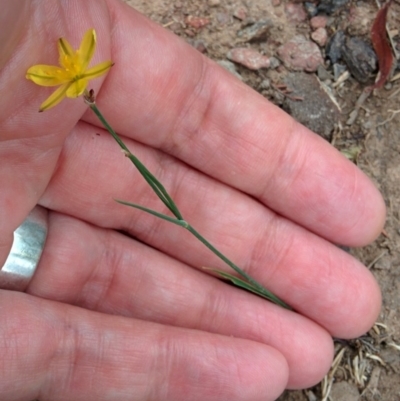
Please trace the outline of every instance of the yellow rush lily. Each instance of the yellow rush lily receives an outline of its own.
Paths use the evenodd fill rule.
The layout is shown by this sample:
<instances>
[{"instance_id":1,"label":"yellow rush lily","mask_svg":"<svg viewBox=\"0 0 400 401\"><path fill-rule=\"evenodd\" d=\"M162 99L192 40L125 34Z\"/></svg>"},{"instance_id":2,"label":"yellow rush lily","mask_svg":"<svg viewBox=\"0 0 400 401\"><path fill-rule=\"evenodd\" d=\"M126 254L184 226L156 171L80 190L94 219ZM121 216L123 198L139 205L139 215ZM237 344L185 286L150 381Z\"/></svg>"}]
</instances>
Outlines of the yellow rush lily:
<instances>
[{"instance_id":1,"label":"yellow rush lily","mask_svg":"<svg viewBox=\"0 0 400 401\"><path fill-rule=\"evenodd\" d=\"M58 39L59 60L60 66L42 65L36 65L29 68L26 74L26 78L41 86L56 86L61 85L51 96L42 103L39 110L41 112L47 110L61 102L65 97L74 98L83 94L88 84L89 80L96 78L106 73L114 64L110 61L105 61L91 68L87 68L94 54L96 43L96 33L94 29L89 29L85 34L78 50L74 51L68 41L64 38Z\"/></svg>"}]
</instances>

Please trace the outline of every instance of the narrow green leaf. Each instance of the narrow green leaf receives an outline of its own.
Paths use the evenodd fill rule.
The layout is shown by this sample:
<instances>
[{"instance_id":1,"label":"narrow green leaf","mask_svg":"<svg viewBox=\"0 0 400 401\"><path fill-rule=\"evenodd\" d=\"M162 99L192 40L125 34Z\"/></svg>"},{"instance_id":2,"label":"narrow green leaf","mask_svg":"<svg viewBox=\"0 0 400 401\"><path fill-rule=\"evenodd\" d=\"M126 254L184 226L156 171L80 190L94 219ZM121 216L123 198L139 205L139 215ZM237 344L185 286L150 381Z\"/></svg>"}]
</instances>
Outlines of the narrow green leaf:
<instances>
[{"instance_id":1,"label":"narrow green leaf","mask_svg":"<svg viewBox=\"0 0 400 401\"><path fill-rule=\"evenodd\" d=\"M138 170L143 177L153 190L159 198L166 206L178 219L183 220L183 218L178 208L164 187L156 178L140 161L137 157L133 155L127 147L119 136L110 125L97 107L95 103L90 103L90 107L95 114L99 119L118 144Z\"/></svg>"},{"instance_id":2,"label":"narrow green leaf","mask_svg":"<svg viewBox=\"0 0 400 401\"><path fill-rule=\"evenodd\" d=\"M162 219L180 226L186 228L187 224L188 223L184 220L180 220L170 216L160 213L156 211L137 204L121 200L116 199L114 200L118 203L138 209L147 213L153 215Z\"/></svg>"},{"instance_id":3,"label":"narrow green leaf","mask_svg":"<svg viewBox=\"0 0 400 401\"><path fill-rule=\"evenodd\" d=\"M266 289L261 290L254 285L238 277L224 271L212 268L204 267L203 266L203 270L209 271L213 273L220 278L229 281L233 284L238 287L246 290L275 303L287 309L292 309L288 305Z\"/></svg>"}]
</instances>

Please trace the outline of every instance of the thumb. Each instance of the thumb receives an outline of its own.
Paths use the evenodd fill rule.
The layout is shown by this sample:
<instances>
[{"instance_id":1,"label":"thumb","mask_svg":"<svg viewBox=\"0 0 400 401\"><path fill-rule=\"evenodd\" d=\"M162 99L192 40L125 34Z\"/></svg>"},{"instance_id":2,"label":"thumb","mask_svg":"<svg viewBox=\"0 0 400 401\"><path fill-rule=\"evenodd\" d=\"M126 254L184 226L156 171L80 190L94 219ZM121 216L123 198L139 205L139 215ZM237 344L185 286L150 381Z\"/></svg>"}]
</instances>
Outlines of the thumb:
<instances>
[{"instance_id":1,"label":"thumb","mask_svg":"<svg viewBox=\"0 0 400 401\"><path fill-rule=\"evenodd\" d=\"M43 113L37 113L40 105L56 88L39 87L25 78L28 67L38 64L58 65L57 40L61 37L67 38L75 49L78 48L84 32L91 28L96 29L99 44L94 57L94 63L99 59L106 60L110 58L110 26L108 10L104 1L96 0L72 0L65 2L32 2L28 0L19 1L5 0L1 2L0 24L1 22L0 38L2 45L0 49L0 186L0 267L3 265L10 249L12 234L38 202L50 180L55 169L65 138L83 114L87 107L81 99L68 99L61 105ZM92 84L97 93L100 86L100 78Z\"/></svg>"}]
</instances>

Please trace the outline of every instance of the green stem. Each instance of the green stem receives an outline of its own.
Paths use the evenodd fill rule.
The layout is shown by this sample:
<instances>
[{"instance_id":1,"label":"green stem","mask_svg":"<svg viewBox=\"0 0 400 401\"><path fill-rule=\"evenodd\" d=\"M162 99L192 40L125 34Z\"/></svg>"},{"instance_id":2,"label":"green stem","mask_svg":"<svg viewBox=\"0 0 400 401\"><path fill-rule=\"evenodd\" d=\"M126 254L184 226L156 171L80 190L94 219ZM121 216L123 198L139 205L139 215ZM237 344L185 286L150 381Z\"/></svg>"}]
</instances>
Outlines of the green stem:
<instances>
[{"instance_id":1,"label":"green stem","mask_svg":"<svg viewBox=\"0 0 400 401\"><path fill-rule=\"evenodd\" d=\"M142 206L125 201L117 200L119 203L133 207L178 225L186 229L218 257L245 279L259 292L268 299L281 306L287 309L291 309L289 306L264 287L257 281L231 261L223 254L203 237L188 223L184 220L178 208L164 187L150 171L142 164L138 158L131 153L117 133L113 129L97 107L94 100L94 96L92 92L87 92L85 95L85 100L95 114L103 125L113 137L125 154L132 162L160 199L167 207L176 218L176 219Z\"/></svg>"},{"instance_id":2,"label":"green stem","mask_svg":"<svg viewBox=\"0 0 400 401\"><path fill-rule=\"evenodd\" d=\"M164 187L153 175L140 161L138 158L131 153L117 133L113 129L97 107L95 103L88 102L89 106L104 126L112 136L126 155L132 162L142 175L160 199L177 218L183 220L183 218L178 209L176 205Z\"/></svg>"},{"instance_id":3,"label":"green stem","mask_svg":"<svg viewBox=\"0 0 400 401\"><path fill-rule=\"evenodd\" d=\"M209 242L195 230L191 225L187 224L186 229L192 234L209 249L217 256L235 271L243 277L259 291L277 304L287 309L291 309L289 306L272 293L269 291L256 280L243 270L236 265L223 254Z\"/></svg>"}]
</instances>

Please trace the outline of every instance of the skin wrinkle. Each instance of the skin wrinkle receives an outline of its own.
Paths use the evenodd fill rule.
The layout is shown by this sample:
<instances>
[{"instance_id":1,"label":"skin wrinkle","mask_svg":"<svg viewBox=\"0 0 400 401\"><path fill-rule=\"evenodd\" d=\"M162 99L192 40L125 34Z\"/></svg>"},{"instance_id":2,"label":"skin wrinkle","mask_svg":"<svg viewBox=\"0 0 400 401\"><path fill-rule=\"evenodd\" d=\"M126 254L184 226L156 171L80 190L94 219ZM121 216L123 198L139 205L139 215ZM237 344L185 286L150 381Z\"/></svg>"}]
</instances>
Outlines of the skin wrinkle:
<instances>
[{"instance_id":1,"label":"skin wrinkle","mask_svg":"<svg viewBox=\"0 0 400 401\"><path fill-rule=\"evenodd\" d=\"M29 44L31 35L30 31L24 30L19 39L19 43L15 47L13 52L5 65L0 68L1 74L7 76L8 80L0 80L0 92L4 92L5 88L12 93L15 91L20 81L20 75L15 73L16 68L15 65L19 66L21 64L25 62L23 55L30 44ZM23 114L26 106L24 103L14 103L9 113L4 113L0 114L5 118L0 120L0 125L2 128L1 142L4 140L4 135L9 131L10 127L15 126L15 118ZM0 97L0 106L2 110L6 109L9 110L9 107L3 107L2 100ZM34 102L34 97L31 95L29 100ZM14 136L10 136L10 138L14 138Z\"/></svg>"},{"instance_id":2,"label":"skin wrinkle","mask_svg":"<svg viewBox=\"0 0 400 401\"><path fill-rule=\"evenodd\" d=\"M12 340L13 344L8 343L2 354L3 363L5 363L7 353L11 350L17 353L12 356L11 363L6 363L6 371L5 376L9 378L10 370L15 366L16 373L15 380L18 388L23 388L30 382L28 387L19 395L32 399L40 392L40 389L46 381L46 376L41 367L42 365L40 359L45 359L44 363L49 363L52 359L52 354L56 353L55 340L51 330L45 330L41 325L44 319L48 321L49 316L45 314L41 316L40 324L37 324L40 318L35 318L33 311L34 306L29 304L30 299L27 295L16 293L11 296L14 298L11 302L5 297L7 292L3 292L2 297L2 304L6 310L11 305L17 305L16 313L9 319L5 320L7 313L2 318L2 338ZM1 387L1 394L8 394L13 398L12 383L2 381ZM44 332L47 334L46 341L37 342L36 340ZM27 301L26 305L22 308L18 307L18 300L20 299ZM33 370L32 375L26 375L26 369ZM51 329L55 326L53 321L50 326L47 323L47 328ZM31 330L28 332L24 329L28 324ZM25 352L28 348L29 353Z\"/></svg>"},{"instance_id":3,"label":"skin wrinkle","mask_svg":"<svg viewBox=\"0 0 400 401\"><path fill-rule=\"evenodd\" d=\"M286 237L285 245L278 244L281 230L280 225L284 218L274 213L273 213L268 222L265 226L262 232L258 234L258 238L254 238L254 245L250 252L250 254L244 267L245 271L256 276L260 270L264 273L262 276L266 283L267 287L270 281L276 281L275 276L280 273L280 266L285 264L284 261L288 252L292 245L293 239ZM270 262L266 265L265 261Z\"/></svg>"},{"instance_id":4,"label":"skin wrinkle","mask_svg":"<svg viewBox=\"0 0 400 401\"><path fill-rule=\"evenodd\" d=\"M64 318L65 318L64 327L62 331L66 334L64 342L65 346L61 348L64 354L67 350L67 354L62 356L61 365L64 368L59 371L54 384L54 389L47 397L52 399L50 394L59 395L60 393L60 381L65 385L61 387L67 395L71 391L80 391L80 389L87 386L92 387L95 382L96 375L100 375L104 369L103 364L108 359L103 356L108 354L104 350L104 340L105 332L101 330L93 330L93 322L81 323L78 327L73 323L74 319L72 309L67 309ZM95 349L92 344L96 344ZM87 383L88 380L93 383Z\"/></svg>"},{"instance_id":5,"label":"skin wrinkle","mask_svg":"<svg viewBox=\"0 0 400 401\"><path fill-rule=\"evenodd\" d=\"M45 399L63 391L67 392L73 381L74 374L77 364L79 351L77 346L79 343L79 335L73 324L69 320L67 310L64 315L65 321L62 325L61 330L57 326L57 330L61 335L61 339L57 341L57 348L53 354L48 366L48 371L46 380L42 385L38 399ZM62 378L61 382L58 380Z\"/></svg>"},{"instance_id":6,"label":"skin wrinkle","mask_svg":"<svg viewBox=\"0 0 400 401\"><path fill-rule=\"evenodd\" d=\"M357 231L357 228L360 222L361 221L366 218L366 206L365 208L366 203L364 202L358 202L360 206L359 210L358 217L355 219L353 224L347 228L349 232L350 231ZM356 198L357 190L358 185L359 187L357 176L355 171L354 170L353 177L353 181L354 183L352 187L352 191L348 194L348 199L352 199Z\"/></svg>"},{"instance_id":7,"label":"skin wrinkle","mask_svg":"<svg viewBox=\"0 0 400 401\"><path fill-rule=\"evenodd\" d=\"M301 167L296 171L296 175L293 179L292 166L296 163L293 163L293 154L297 153L296 158L296 162L301 153L298 145L300 138L296 133L297 123L293 120L290 131L285 138L287 140L281 144L280 148L273 154L279 156L269 164L269 170L263 185L257 193L252 193L252 195L259 199L264 204L268 205L271 192L276 194L277 188L280 192L284 192L287 188L291 186L293 182L300 173ZM303 157L301 166L304 166L305 160ZM288 170L290 170L291 175L287 175Z\"/></svg>"},{"instance_id":8,"label":"skin wrinkle","mask_svg":"<svg viewBox=\"0 0 400 401\"><path fill-rule=\"evenodd\" d=\"M82 293L87 295L82 295L82 300L87 308L94 310L104 310L104 304L111 295L116 286L116 277L121 267L121 261L126 256L115 247L115 241L110 241L111 233L113 232L107 232L107 234L103 236L103 244L101 247L100 256L93 267L92 274L88 278L82 288ZM109 267L105 272L101 267L103 264ZM93 286L93 282L100 283L102 284L100 285ZM95 247L97 251L100 247Z\"/></svg>"},{"instance_id":9,"label":"skin wrinkle","mask_svg":"<svg viewBox=\"0 0 400 401\"><path fill-rule=\"evenodd\" d=\"M193 143L192 137L199 135L202 124L208 119L207 117L213 105L212 93L208 92L206 82L208 79L209 63L204 57L198 57L199 70L197 82L193 84L193 90L189 98L185 101L185 105L177 116L169 132L165 134L162 142L158 148L169 154L176 153L176 149L184 148L187 143ZM180 137L178 142L176 137L175 132L182 132L185 134ZM180 153L179 149L177 152Z\"/></svg>"},{"instance_id":10,"label":"skin wrinkle","mask_svg":"<svg viewBox=\"0 0 400 401\"><path fill-rule=\"evenodd\" d=\"M348 191L344 186L342 181L339 182L337 181L332 182L325 174L321 174L317 169L314 173L317 177L320 177L321 181L328 180L332 184L329 193L330 204L325 206L324 208L319 207L315 209L315 215L318 215L318 223L325 226L325 227L329 227L329 219L325 218L328 216L332 216L336 215L337 209L337 205L341 204L340 200L343 196L344 190ZM336 198L338 201L340 202L336 202Z\"/></svg>"},{"instance_id":11,"label":"skin wrinkle","mask_svg":"<svg viewBox=\"0 0 400 401\"><path fill-rule=\"evenodd\" d=\"M247 155L248 154L241 151L243 145L238 141L235 147L235 151L224 153L222 153L223 158L228 158L228 161L234 161L233 166L242 166L243 163L248 164L248 160L247 156L243 160L239 158L241 154ZM205 132L206 138L212 138L216 137L215 135L211 137L211 132L218 128L217 121L213 121L213 117L211 114L209 121L205 119L199 124L198 124L200 132ZM217 81L214 87L214 92L213 96L217 98L220 94L222 87L219 91L219 87L222 83ZM221 144L216 146L214 144L213 148L220 149L224 152L224 150L227 144L227 139L223 139L223 143L221 140ZM233 105L232 100L229 100L230 111L236 112L238 108L238 105ZM212 104L221 103L219 99L212 101ZM231 149L235 143L230 140L229 143ZM221 157L221 152L218 152L218 159ZM192 138L198 138L199 135L195 136L193 134ZM211 159L209 164L216 164L215 162L213 163ZM218 68L213 65L213 69L215 70ZM221 127L221 132L224 128L226 127ZM232 159L233 155L235 155L235 159Z\"/></svg>"},{"instance_id":12,"label":"skin wrinkle","mask_svg":"<svg viewBox=\"0 0 400 401\"><path fill-rule=\"evenodd\" d=\"M0 32L0 43L2 43L2 49L0 61L0 71L4 66L4 65L11 56L20 41L24 31L24 23L26 20L29 8L29 1L21 1L3 9L0 17L0 21L2 28Z\"/></svg>"},{"instance_id":13,"label":"skin wrinkle","mask_svg":"<svg viewBox=\"0 0 400 401\"><path fill-rule=\"evenodd\" d=\"M180 143L180 145L170 148L165 148L165 140L158 149L166 149L168 153L179 155L184 147L185 143L190 142L188 148L193 146L200 136L204 141L208 143L211 138L214 143L218 137L214 135L211 129L208 125L212 118L211 114L214 106L218 101L217 99L220 94L218 81L213 88L213 92L207 92L204 97L204 88L207 88L206 82L211 71L216 68L210 62L202 57L198 57L201 61L201 72L199 75L198 81L194 86L193 95L191 95L189 105L184 107L184 113L179 116L170 135L172 143ZM223 155L225 143L215 143L202 154L202 164L205 166L213 162L214 158L219 158ZM195 146L202 145L197 143ZM201 110L199 114L198 110Z\"/></svg>"},{"instance_id":14,"label":"skin wrinkle","mask_svg":"<svg viewBox=\"0 0 400 401\"><path fill-rule=\"evenodd\" d=\"M176 384L172 381L172 377L174 370L174 364L173 358L182 356L180 352L176 348L179 342L171 341L171 338L164 335L162 331L159 331L155 343L157 345L154 359L153 360L151 377L155 378L152 384L153 392L153 396L147 398L150 400L155 400L170 399L170 393L174 394L172 389L171 391L171 385ZM163 371L162 375L159 374Z\"/></svg>"},{"instance_id":15,"label":"skin wrinkle","mask_svg":"<svg viewBox=\"0 0 400 401\"><path fill-rule=\"evenodd\" d=\"M325 171L322 175L317 168L313 173L318 177L320 177L320 182L328 182L329 186L325 186L325 192L324 197L329 198L329 202L323 204L323 206L315 202L310 205L313 211L312 216L319 226L329 228L334 216L339 214L346 202L344 202L340 199L351 199L351 193L353 188L349 194L349 185L345 185L342 180L332 180L330 171ZM354 216L360 213L354 213L350 215L345 211L345 217L336 220L336 230L343 233L348 232L357 227L358 222L354 222ZM356 170L352 169L351 172L354 178L356 177ZM310 192L316 192L311 187ZM361 203L356 201L357 205ZM310 202L308 198L306 201ZM349 222L353 222L350 225ZM324 167L326 169L325 164Z\"/></svg>"},{"instance_id":16,"label":"skin wrinkle","mask_svg":"<svg viewBox=\"0 0 400 401\"><path fill-rule=\"evenodd\" d=\"M203 328L206 330L210 330L214 332L219 332L219 328L215 323L219 321L223 321L227 313L229 306L226 301L226 294L220 291L219 285L217 285L217 280L214 285L210 286L207 292L207 296L198 317L196 324L196 328L199 329Z\"/></svg>"},{"instance_id":17,"label":"skin wrinkle","mask_svg":"<svg viewBox=\"0 0 400 401\"><path fill-rule=\"evenodd\" d=\"M109 246L113 244L113 242L108 240L112 233L108 232L104 237L104 242L102 248L100 260L93 271L92 275L88 277L87 284L95 277L100 277L94 280L102 283L97 291L97 297L94 297L94 294L90 294L93 301L88 307L94 310L98 310L102 309L101 306L104 301L113 291L115 284L115 278L120 265L120 261L124 256L124 254L119 252L115 252L114 247ZM105 278L103 273L101 268L100 268L102 260L104 260L106 265L110 267ZM90 286L90 292L93 293L93 286Z\"/></svg>"},{"instance_id":18,"label":"skin wrinkle","mask_svg":"<svg viewBox=\"0 0 400 401\"><path fill-rule=\"evenodd\" d=\"M259 146L254 146L253 142L244 137L238 137L235 131L239 131L239 129L230 131L226 127L228 124L224 121L215 121L216 116L210 112L209 122L205 118L200 127L200 131L204 133L203 137L210 138L214 143L221 131L226 138L223 137L212 147L216 150L211 153L208 162L211 166L217 166L209 169L212 173L208 173L213 179L226 183L214 173L218 170L221 159L231 166L229 173L231 178L240 174L240 170L244 170L248 169L250 165L254 165L256 159L255 155L251 160L247 157L248 151L256 150L256 154L259 153ZM245 119L241 112L241 102L238 102L224 111L227 114L236 115L240 122L240 131L245 132L249 131L249 125L253 125L253 119ZM225 102L225 87L223 81L214 79L214 98L215 96L214 104ZM246 152L243 152L245 145L253 145L246 148ZM212 66L215 71L220 67ZM258 159L264 161L264 155ZM218 74L222 75L222 71L218 71ZM228 149L235 149L229 153ZM224 75L230 73L223 71ZM257 187L259 183L253 186Z\"/></svg>"}]
</instances>

